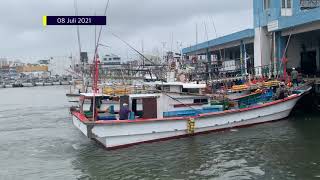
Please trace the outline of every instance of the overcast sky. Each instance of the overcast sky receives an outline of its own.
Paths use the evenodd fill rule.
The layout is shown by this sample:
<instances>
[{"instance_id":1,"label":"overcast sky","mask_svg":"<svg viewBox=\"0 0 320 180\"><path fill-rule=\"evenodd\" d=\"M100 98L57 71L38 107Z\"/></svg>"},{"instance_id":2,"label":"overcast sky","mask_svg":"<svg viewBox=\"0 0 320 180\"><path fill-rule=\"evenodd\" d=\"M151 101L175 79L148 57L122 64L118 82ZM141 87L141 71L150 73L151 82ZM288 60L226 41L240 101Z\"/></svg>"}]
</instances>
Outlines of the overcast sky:
<instances>
[{"instance_id":1,"label":"overcast sky","mask_svg":"<svg viewBox=\"0 0 320 180\"><path fill-rule=\"evenodd\" d=\"M216 37L213 26L214 22L219 36L245 29L252 27L252 0L110 0L110 4L107 15L108 17L108 25L103 28L101 43L111 46L111 48L100 47L100 54L113 53L120 55L125 59L135 53L120 41L111 35L111 31L117 34L138 49L141 50L143 45L145 52L153 54L162 52L162 42L166 43L166 50L172 49L177 50L181 43L183 47L189 46L196 42L196 23L198 27L198 42L206 41L207 37L205 30L205 25L207 28L208 39L212 39ZM78 46L76 30L75 26L54 26L42 27L42 15L74 15L74 0L0 0L0 57L14 57L26 60L32 59L38 59L50 57L65 57L71 54L78 54ZM102 15L107 0L78 0L79 15ZM80 27L82 50L92 52L94 48L94 26L86 27Z\"/></svg>"}]
</instances>

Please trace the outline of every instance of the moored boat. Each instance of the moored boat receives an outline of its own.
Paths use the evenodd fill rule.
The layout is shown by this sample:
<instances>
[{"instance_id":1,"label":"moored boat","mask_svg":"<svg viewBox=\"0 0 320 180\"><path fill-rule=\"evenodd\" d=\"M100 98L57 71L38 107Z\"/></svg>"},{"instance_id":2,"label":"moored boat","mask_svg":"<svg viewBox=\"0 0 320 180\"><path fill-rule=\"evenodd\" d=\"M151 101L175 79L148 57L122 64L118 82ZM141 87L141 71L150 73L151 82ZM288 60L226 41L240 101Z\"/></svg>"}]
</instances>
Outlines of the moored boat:
<instances>
[{"instance_id":1,"label":"moored boat","mask_svg":"<svg viewBox=\"0 0 320 180\"><path fill-rule=\"evenodd\" d=\"M14 86L11 84L5 84L4 87L7 88L12 88Z\"/></svg>"},{"instance_id":2,"label":"moored boat","mask_svg":"<svg viewBox=\"0 0 320 180\"><path fill-rule=\"evenodd\" d=\"M60 84L63 85L69 85L72 84L68 81L61 81Z\"/></svg>"},{"instance_id":3,"label":"moored boat","mask_svg":"<svg viewBox=\"0 0 320 180\"><path fill-rule=\"evenodd\" d=\"M22 86L25 87L33 87L35 85L33 83L29 83L25 82L27 83L22 83Z\"/></svg>"},{"instance_id":4,"label":"moored boat","mask_svg":"<svg viewBox=\"0 0 320 180\"><path fill-rule=\"evenodd\" d=\"M36 82L35 85L38 86L44 86L44 82Z\"/></svg>"},{"instance_id":5,"label":"moored boat","mask_svg":"<svg viewBox=\"0 0 320 180\"><path fill-rule=\"evenodd\" d=\"M51 84L56 85L61 85L61 82L57 81L59 82L54 82Z\"/></svg>"},{"instance_id":6,"label":"moored boat","mask_svg":"<svg viewBox=\"0 0 320 180\"><path fill-rule=\"evenodd\" d=\"M294 91L291 95L283 99L273 100L268 96L259 96L262 100L242 105L240 103L232 108L226 110L220 106L210 104L209 99L205 96L197 96L170 94L166 93L146 94L136 94L120 97L120 108L124 103L128 103L131 112L127 120L119 120L116 113L104 116L98 113L88 115L84 108L84 101L89 99L90 105L99 104L99 99L106 96L102 94L80 94L81 104L80 109L71 111L73 124L86 136L99 142L109 149L117 148L146 142L150 142L168 139L193 135L207 132L223 130L229 128L241 127L283 119L288 116L299 99L312 88L306 88ZM137 109L136 103L138 99L142 101L142 109Z\"/></svg>"}]
</instances>

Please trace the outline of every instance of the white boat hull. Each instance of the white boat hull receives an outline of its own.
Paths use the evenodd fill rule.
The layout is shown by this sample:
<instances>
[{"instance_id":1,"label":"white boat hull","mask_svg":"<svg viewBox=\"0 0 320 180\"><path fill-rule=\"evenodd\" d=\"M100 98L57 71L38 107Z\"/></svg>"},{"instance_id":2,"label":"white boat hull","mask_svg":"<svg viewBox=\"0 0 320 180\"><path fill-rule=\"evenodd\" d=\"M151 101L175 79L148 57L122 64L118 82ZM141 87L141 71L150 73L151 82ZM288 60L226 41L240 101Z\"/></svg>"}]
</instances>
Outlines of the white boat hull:
<instances>
[{"instance_id":1,"label":"white boat hull","mask_svg":"<svg viewBox=\"0 0 320 180\"><path fill-rule=\"evenodd\" d=\"M66 81L62 81L61 84L62 85L70 85L70 82Z\"/></svg>"},{"instance_id":2,"label":"white boat hull","mask_svg":"<svg viewBox=\"0 0 320 180\"><path fill-rule=\"evenodd\" d=\"M186 136L190 135L188 132L188 123L191 118L181 118L141 120L126 121L98 122L94 123L81 120L82 118L78 115L73 113L73 124L84 134L88 137L96 140L102 144L107 148L115 148L127 146L145 142L149 142ZM281 100L250 108L237 110L233 110L215 113L203 114L193 118L195 119L195 123L194 134L204 133L206 132L223 130L225 129L246 126L273 121L282 119L288 116L301 96L294 95L294 97L290 97L285 100Z\"/></svg>"},{"instance_id":3,"label":"white boat hull","mask_svg":"<svg viewBox=\"0 0 320 180\"><path fill-rule=\"evenodd\" d=\"M52 86L54 84L52 83L44 83L43 86Z\"/></svg>"},{"instance_id":4,"label":"white boat hull","mask_svg":"<svg viewBox=\"0 0 320 180\"><path fill-rule=\"evenodd\" d=\"M31 83L22 83L23 87L32 87L35 86Z\"/></svg>"},{"instance_id":5,"label":"white boat hull","mask_svg":"<svg viewBox=\"0 0 320 180\"><path fill-rule=\"evenodd\" d=\"M12 88L14 86L10 84L8 85L3 86L6 88Z\"/></svg>"},{"instance_id":6,"label":"white boat hull","mask_svg":"<svg viewBox=\"0 0 320 180\"><path fill-rule=\"evenodd\" d=\"M36 86L44 86L44 83L38 82L34 84L36 84Z\"/></svg>"}]
</instances>

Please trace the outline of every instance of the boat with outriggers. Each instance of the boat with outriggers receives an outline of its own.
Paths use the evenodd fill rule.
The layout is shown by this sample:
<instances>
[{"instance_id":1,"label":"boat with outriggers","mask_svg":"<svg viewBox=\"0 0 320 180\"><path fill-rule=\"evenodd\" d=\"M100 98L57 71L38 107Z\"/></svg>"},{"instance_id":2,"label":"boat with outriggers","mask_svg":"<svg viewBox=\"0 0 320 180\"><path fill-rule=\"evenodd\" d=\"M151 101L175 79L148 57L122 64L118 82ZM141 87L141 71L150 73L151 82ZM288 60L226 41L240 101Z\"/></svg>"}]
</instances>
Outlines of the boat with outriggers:
<instances>
[{"instance_id":1,"label":"boat with outriggers","mask_svg":"<svg viewBox=\"0 0 320 180\"><path fill-rule=\"evenodd\" d=\"M244 127L267 122L279 120L288 117L298 100L312 88L307 84L296 87L287 96L280 99L276 98L274 88L270 87L231 99L223 97L223 99L217 100L210 94L204 94L202 90L204 86L197 84L173 83L163 83L158 85L154 92L139 94L131 94L119 96L115 96L98 93L82 93L80 96L80 104L78 108L71 108L72 119L74 126L80 130L85 136L98 142L108 149L112 149L124 147L141 143L152 142L176 138L191 136L198 134L234 128ZM121 108L127 108L127 118L120 120Z\"/></svg>"}]
</instances>

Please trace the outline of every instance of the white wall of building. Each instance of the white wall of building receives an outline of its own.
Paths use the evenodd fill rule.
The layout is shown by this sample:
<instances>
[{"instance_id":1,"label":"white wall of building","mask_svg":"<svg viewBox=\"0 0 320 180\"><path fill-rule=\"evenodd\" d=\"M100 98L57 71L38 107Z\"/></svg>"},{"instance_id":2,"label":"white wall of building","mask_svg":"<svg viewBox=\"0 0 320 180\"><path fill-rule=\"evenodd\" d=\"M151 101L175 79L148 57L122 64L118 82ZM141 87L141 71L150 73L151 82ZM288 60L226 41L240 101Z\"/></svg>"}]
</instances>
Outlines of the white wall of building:
<instances>
[{"instance_id":1,"label":"white wall of building","mask_svg":"<svg viewBox=\"0 0 320 180\"><path fill-rule=\"evenodd\" d=\"M0 67L7 65L8 65L8 61L7 58L0 58Z\"/></svg>"},{"instance_id":2,"label":"white wall of building","mask_svg":"<svg viewBox=\"0 0 320 180\"><path fill-rule=\"evenodd\" d=\"M271 39L268 35L267 28L265 27L257 27L259 28L255 28L254 48L254 65L255 67L259 67L267 65L269 65L271 61ZM260 69L258 73L257 71L257 75L261 75L261 68L258 69Z\"/></svg>"}]
</instances>

